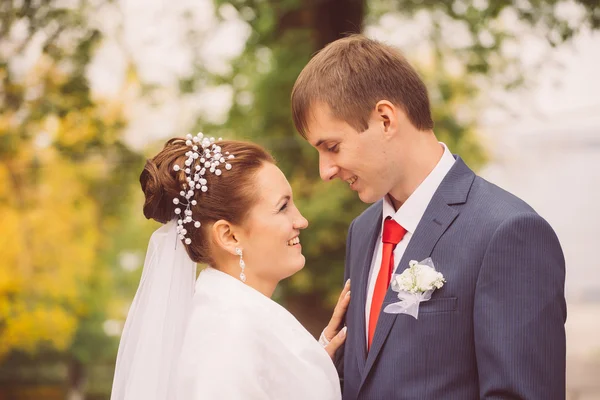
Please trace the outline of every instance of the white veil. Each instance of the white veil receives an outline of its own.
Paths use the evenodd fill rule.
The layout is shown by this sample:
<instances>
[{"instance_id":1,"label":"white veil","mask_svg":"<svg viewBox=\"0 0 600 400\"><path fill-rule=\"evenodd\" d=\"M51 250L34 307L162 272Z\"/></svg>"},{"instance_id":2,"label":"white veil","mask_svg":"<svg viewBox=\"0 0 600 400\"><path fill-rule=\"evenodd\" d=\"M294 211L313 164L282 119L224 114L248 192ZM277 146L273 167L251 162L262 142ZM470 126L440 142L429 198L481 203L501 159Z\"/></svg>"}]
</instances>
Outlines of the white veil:
<instances>
[{"instance_id":1,"label":"white veil","mask_svg":"<svg viewBox=\"0 0 600 400\"><path fill-rule=\"evenodd\" d=\"M190 259L177 235L177 221L171 221L161 227L152 234L148 247L140 283L127 317L119 347L111 396L111 400L165 400L173 397L174 372L176 368L192 303L196 276L196 264Z\"/></svg>"}]
</instances>

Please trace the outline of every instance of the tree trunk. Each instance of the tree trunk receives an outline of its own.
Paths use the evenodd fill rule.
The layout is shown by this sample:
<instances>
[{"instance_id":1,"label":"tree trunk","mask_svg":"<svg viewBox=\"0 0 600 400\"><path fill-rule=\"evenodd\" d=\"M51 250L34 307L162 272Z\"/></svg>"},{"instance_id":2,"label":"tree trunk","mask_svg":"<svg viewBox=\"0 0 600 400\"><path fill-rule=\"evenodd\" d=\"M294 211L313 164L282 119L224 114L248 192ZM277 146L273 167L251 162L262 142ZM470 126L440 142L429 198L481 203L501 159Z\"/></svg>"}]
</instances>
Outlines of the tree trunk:
<instances>
[{"instance_id":1,"label":"tree trunk","mask_svg":"<svg viewBox=\"0 0 600 400\"><path fill-rule=\"evenodd\" d=\"M358 33L362 32L365 9L365 0L316 0L313 9L313 26L316 37L315 40L316 50L320 49L332 42L351 33Z\"/></svg>"},{"instance_id":2,"label":"tree trunk","mask_svg":"<svg viewBox=\"0 0 600 400\"><path fill-rule=\"evenodd\" d=\"M281 13L276 31L276 37L280 37L282 34L291 29L307 29L311 31L313 36L313 46L315 51L319 50L328 44L351 33L359 33L362 31L365 12L365 0L309 0L302 4L299 8Z\"/></svg>"},{"instance_id":3,"label":"tree trunk","mask_svg":"<svg viewBox=\"0 0 600 400\"><path fill-rule=\"evenodd\" d=\"M68 367L68 380L69 388L67 398L67 400L85 400L85 391L86 377L85 368L83 364L78 360L71 358Z\"/></svg>"}]
</instances>

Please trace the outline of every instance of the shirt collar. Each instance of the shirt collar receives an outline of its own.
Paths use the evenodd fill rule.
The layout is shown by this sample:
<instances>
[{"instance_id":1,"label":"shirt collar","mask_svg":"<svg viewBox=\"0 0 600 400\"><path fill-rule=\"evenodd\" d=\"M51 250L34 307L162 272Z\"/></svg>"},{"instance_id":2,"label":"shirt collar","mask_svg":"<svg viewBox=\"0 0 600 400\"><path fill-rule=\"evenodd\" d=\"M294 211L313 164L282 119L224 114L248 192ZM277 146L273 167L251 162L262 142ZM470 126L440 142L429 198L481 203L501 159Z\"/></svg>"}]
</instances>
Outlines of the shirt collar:
<instances>
[{"instance_id":1,"label":"shirt collar","mask_svg":"<svg viewBox=\"0 0 600 400\"><path fill-rule=\"evenodd\" d=\"M381 232L383 229L383 223L387 217L391 217L409 232L413 234L425 211L440 184L455 162L455 159L445 144L441 142L439 143L444 149L443 155L434 168L421 184L417 188L402 205L396 212L390 200L388 195L384 196L383 207L383 215Z\"/></svg>"}]
</instances>

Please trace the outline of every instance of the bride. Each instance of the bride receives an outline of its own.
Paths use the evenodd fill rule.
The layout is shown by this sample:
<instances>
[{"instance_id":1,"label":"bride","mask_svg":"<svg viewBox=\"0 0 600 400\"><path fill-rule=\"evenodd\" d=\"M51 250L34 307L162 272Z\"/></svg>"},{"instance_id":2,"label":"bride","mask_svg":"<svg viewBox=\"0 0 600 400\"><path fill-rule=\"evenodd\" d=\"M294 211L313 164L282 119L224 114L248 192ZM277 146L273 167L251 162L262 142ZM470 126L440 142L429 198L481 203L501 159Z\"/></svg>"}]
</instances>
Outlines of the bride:
<instances>
[{"instance_id":1,"label":"bride","mask_svg":"<svg viewBox=\"0 0 600 400\"><path fill-rule=\"evenodd\" d=\"M160 153L147 162L140 179L145 198L144 215L164 224L151 236L140 284L128 314L118 352L111 400L298 399L341 399L340 385L332 357L345 338L345 329L339 329L350 298L349 282L342 292L331 319L322 336L328 338L317 342L289 312L270 299L278 283L303 268L306 259L302 256L299 233L309 225L294 204L290 185L269 154L259 146L250 143L209 139L200 134L182 139L170 139ZM209 265L196 278L196 262Z\"/></svg>"}]
</instances>

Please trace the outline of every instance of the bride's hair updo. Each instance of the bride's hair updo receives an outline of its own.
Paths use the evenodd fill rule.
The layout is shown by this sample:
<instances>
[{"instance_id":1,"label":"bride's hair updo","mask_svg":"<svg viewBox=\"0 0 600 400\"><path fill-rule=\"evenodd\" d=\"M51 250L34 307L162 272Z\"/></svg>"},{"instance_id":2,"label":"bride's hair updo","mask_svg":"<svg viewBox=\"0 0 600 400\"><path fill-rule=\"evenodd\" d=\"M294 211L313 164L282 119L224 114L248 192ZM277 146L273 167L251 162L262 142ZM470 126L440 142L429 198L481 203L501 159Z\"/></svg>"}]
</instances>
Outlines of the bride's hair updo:
<instances>
[{"instance_id":1,"label":"bride's hair updo","mask_svg":"<svg viewBox=\"0 0 600 400\"><path fill-rule=\"evenodd\" d=\"M199 263L212 263L208 233L208 227L218 220L225 220L235 224L241 224L257 198L258 194L254 180L255 175L264 163L274 163L274 159L265 149L252 143L236 141L216 141L223 153L228 152L236 157L228 161L232 168L224 171L220 176L209 174L204 175L208 189L206 192L196 191L191 200L196 200L198 204L190 206L194 220L202 222L201 228L196 228L191 224L186 224L187 236L192 242L188 245L183 243L191 259ZM145 196L143 211L146 218L165 223L178 218L175 209L181 207L173 203L173 198L181 198L180 193L186 183L186 176L183 170L175 171L174 165L183 165L187 158L186 154L190 149L186 143L186 139L174 138L168 141L161 152L147 162L140 176L140 183Z\"/></svg>"}]
</instances>

